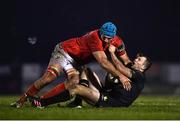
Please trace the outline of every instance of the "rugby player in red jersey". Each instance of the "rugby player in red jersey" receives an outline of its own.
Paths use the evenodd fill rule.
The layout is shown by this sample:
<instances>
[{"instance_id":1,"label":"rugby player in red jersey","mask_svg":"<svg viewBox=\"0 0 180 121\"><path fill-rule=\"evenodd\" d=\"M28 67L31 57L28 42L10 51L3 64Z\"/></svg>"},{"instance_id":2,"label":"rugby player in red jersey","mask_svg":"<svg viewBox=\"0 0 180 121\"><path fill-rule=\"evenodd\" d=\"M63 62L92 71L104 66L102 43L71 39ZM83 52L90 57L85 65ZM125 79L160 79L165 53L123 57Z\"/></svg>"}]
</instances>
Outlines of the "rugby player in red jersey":
<instances>
[{"instance_id":1,"label":"rugby player in red jersey","mask_svg":"<svg viewBox=\"0 0 180 121\"><path fill-rule=\"evenodd\" d=\"M116 69L114 65L109 61L106 55L106 52L108 52L108 47L111 45L115 46L117 55L121 58L125 65L127 65L131 62L125 50L124 44L122 40L119 36L116 35L117 29L115 25L111 22L107 22L101 26L101 28L90 32L81 37L74 38L58 43L55 48L46 71L41 78L40 78L31 85L29 87L25 93L21 96L19 100L11 104L11 106L13 106L17 108L22 107L25 101L26 101L27 95L33 96L37 94L45 85L47 85L57 78L63 70L67 74L68 82L69 82L65 87L64 83L59 84L56 88L46 95L48 97L66 89L68 89L76 84L78 84L79 80L79 76L78 67L82 67L81 66L90 62L94 59L99 63L101 67L107 71L107 72L112 74L115 76L119 77L123 86L126 90L130 90L131 88L130 80L127 77L120 73L120 71Z\"/></svg>"}]
</instances>

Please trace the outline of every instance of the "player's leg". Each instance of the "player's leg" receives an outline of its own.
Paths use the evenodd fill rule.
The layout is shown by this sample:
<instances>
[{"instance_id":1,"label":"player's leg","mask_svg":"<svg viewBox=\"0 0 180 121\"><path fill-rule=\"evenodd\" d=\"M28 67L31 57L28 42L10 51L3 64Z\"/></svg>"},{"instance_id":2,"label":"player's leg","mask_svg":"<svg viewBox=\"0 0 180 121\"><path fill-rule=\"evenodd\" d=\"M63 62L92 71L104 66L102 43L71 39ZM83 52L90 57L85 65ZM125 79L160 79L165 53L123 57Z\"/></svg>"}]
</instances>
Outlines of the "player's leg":
<instances>
[{"instance_id":1,"label":"player's leg","mask_svg":"<svg viewBox=\"0 0 180 121\"><path fill-rule=\"evenodd\" d=\"M82 106L82 97L80 95L76 95L75 99L66 106L68 107L77 108L81 108ZM80 79L88 80L87 75L86 77L86 72L85 71L86 67L82 67L80 71Z\"/></svg>"},{"instance_id":2,"label":"player's leg","mask_svg":"<svg viewBox=\"0 0 180 121\"><path fill-rule=\"evenodd\" d=\"M65 83L63 82L54 87L50 90L46 92L46 93L41 96L42 99L46 99L47 98L52 97L60 93L66 89L65 87Z\"/></svg>"},{"instance_id":3,"label":"player's leg","mask_svg":"<svg viewBox=\"0 0 180 121\"><path fill-rule=\"evenodd\" d=\"M68 100L72 97L78 94L79 95L81 95L86 102L94 106L99 107L122 107L123 105L119 102L115 98L111 97L109 93L101 93L98 91L96 91L83 85L77 84L79 85L75 85L75 87L69 90L65 90L59 94L49 98L43 99L38 98L34 97L29 97L30 102L36 107L41 107L60 102L63 102Z\"/></svg>"},{"instance_id":4,"label":"player's leg","mask_svg":"<svg viewBox=\"0 0 180 121\"><path fill-rule=\"evenodd\" d=\"M64 60L64 56L60 53L59 52L57 48L59 47L57 46L56 46L53 53L52 52L52 56L51 58L47 69L45 73L44 73L42 77L37 80L31 85L29 87L26 91L20 98L19 100L11 104L11 106L18 108L22 107L24 103L26 100L26 96L29 95L33 96L38 93L40 89L44 87L46 85L50 83L57 78L62 71L63 71L63 67L62 67L60 62L59 64L59 61Z\"/></svg>"},{"instance_id":5,"label":"player's leg","mask_svg":"<svg viewBox=\"0 0 180 121\"><path fill-rule=\"evenodd\" d=\"M69 82L73 84L76 83L80 82L79 81L79 74L77 70L72 66L77 64L76 63L62 48L61 45L57 45L55 50L56 50L60 53L62 54L60 55L55 55L55 58L60 58L59 61L58 61L63 68L63 69L66 73L68 77L68 80L72 80ZM58 84L56 87L55 87L43 95L42 98L48 98L53 96L61 92L66 89L65 84L63 83ZM67 87L68 89L68 86Z\"/></svg>"},{"instance_id":6,"label":"player's leg","mask_svg":"<svg viewBox=\"0 0 180 121\"><path fill-rule=\"evenodd\" d=\"M72 98L71 97L75 96L73 94L73 96L71 95L69 90L73 89L77 86L74 84L73 85L68 87L68 85L72 85L68 83L70 82L68 81L69 82L64 82L66 88L69 88L67 89L66 89L60 92L60 93L47 98L39 98L31 96L28 95L28 98L29 100L32 104L33 105L36 107L39 107L48 106L48 105L60 102L63 102L68 100ZM87 86L88 86L88 81L86 80L81 80L82 84L82 85Z\"/></svg>"},{"instance_id":7,"label":"player's leg","mask_svg":"<svg viewBox=\"0 0 180 121\"><path fill-rule=\"evenodd\" d=\"M41 98L41 99L30 96L29 97L28 95L29 99L33 105L37 107L41 106L45 106L59 102L63 102L69 100L71 98L71 94L69 93L69 89L70 90L74 89L79 81L79 73L74 69L69 69L69 71L67 71L68 77L69 80L65 82L64 81L65 89L63 90L58 94L54 95L50 97L45 98ZM79 83L85 86L88 86L88 81L86 80L81 80L80 82L82 83ZM74 97L74 94L73 95Z\"/></svg>"},{"instance_id":8,"label":"player's leg","mask_svg":"<svg viewBox=\"0 0 180 121\"><path fill-rule=\"evenodd\" d=\"M80 85L75 85L77 86L73 89L69 90L69 91L72 96L77 95L79 95L83 97L83 99L86 99L84 100L91 104L93 104L93 105L97 103L100 95L100 92L92 89L83 85L79 84Z\"/></svg>"},{"instance_id":9,"label":"player's leg","mask_svg":"<svg viewBox=\"0 0 180 121\"><path fill-rule=\"evenodd\" d=\"M77 85L73 85L75 86L71 86L68 91L67 89L66 89L60 93L51 97L47 98L39 98L31 96L28 96L29 101L31 102L33 106L38 107L42 107L47 106L51 104L56 104L54 103L62 102L66 101L70 99L77 94L74 93L77 93L73 90L78 90L78 89ZM88 81L86 80L80 80L81 82L80 84L84 86L87 86L88 88ZM65 85L69 83L68 82L64 82ZM72 89L73 91L71 91ZM70 93L72 92L72 94Z\"/></svg>"},{"instance_id":10,"label":"player's leg","mask_svg":"<svg viewBox=\"0 0 180 121\"><path fill-rule=\"evenodd\" d=\"M80 84L76 84L78 83L77 79L77 74L75 73L69 73L69 79L65 84L66 90L65 90L58 94L52 97L40 99L36 99L32 97L29 98L31 98L30 102L31 101L33 105L37 106L42 105L40 106L45 106L59 102L67 101L72 96L78 95L82 96L87 99L91 101L92 103L96 103L98 101L100 93L98 92L100 91L96 91L92 89L88 88L88 84L87 77L85 73L86 72L82 72L81 77Z\"/></svg>"},{"instance_id":11,"label":"player's leg","mask_svg":"<svg viewBox=\"0 0 180 121\"><path fill-rule=\"evenodd\" d=\"M31 96L28 96L29 101L31 102L33 106L38 107L42 107L46 106L60 102L63 102L68 100L71 99L71 96L68 90L65 90L60 93L51 97L47 98L39 98Z\"/></svg>"},{"instance_id":12,"label":"player's leg","mask_svg":"<svg viewBox=\"0 0 180 121\"><path fill-rule=\"evenodd\" d=\"M45 94L41 96L42 99L46 99L47 98L52 97L60 93L66 89L68 89L70 85L77 84L79 81L79 73L75 68L71 68L66 70L66 73L68 77L69 82L68 80L69 83L65 85L65 83L63 82L59 84L53 88L49 91L45 93Z\"/></svg>"},{"instance_id":13,"label":"player's leg","mask_svg":"<svg viewBox=\"0 0 180 121\"><path fill-rule=\"evenodd\" d=\"M113 94L118 92L116 92L102 93L101 92L100 94L101 88L100 89L100 90L95 90L92 88L87 87L82 85L75 85L77 86L73 89L69 90L69 91L72 96L75 95L79 95L83 97L83 99L89 103L94 105L98 107L119 107L123 105L118 101L118 100L111 96L114 95L120 95L118 94ZM87 79L87 76L86 75L82 75L81 78L85 80ZM100 85L96 87L100 87L101 87ZM97 77L96 79L98 79Z\"/></svg>"},{"instance_id":14,"label":"player's leg","mask_svg":"<svg viewBox=\"0 0 180 121\"><path fill-rule=\"evenodd\" d=\"M81 72L81 76L80 78L82 79L89 80L90 84L89 82L89 87L94 90L99 91L103 90L102 89L102 85L96 73L91 70L90 68L86 67L84 67L82 73ZM78 108L82 107L82 96L78 95L76 95L75 99L66 106L70 107L73 107Z\"/></svg>"},{"instance_id":15,"label":"player's leg","mask_svg":"<svg viewBox=\"0 0 180 121\"><path fill-rule=\"evenodd\" d=\"M86 98L92 102L94 103L94 102L98 101L98 96L100 95L99 91L91 89L90 87L89 89L89 83L88 85L86 84L85 84L87 80L89 79L88 74L87 68L84 68L84 69L81 74L80 76L81 80L80 80L81 82L79 83L81 84L75 85L75 87L70 88L69 91L72 96L76 95L80 95L81 97ZM84 81L85 83L83 83Z\"/></svg>"},{"instance_id":16,"label":"player's leg","mask_svg":"<svg viewBox=\"0 0 180 121\"><path fill-rule=\"evenodd\" d=\"M51 65L50 68L49 66L47 70L43 75L43 76L36 81L31 85L29 87L26 91L20 98L17 102L12 103L11 106L13 106L17 108L18 108L22 107L24 103L26 100L26 96L28 95L32 96L36 95L39 91L41 89L46 85L50 83L57 78L58 75L55 73L59 73L55 71L53 66L53 69Z\"/></svg>"}]
</instances>

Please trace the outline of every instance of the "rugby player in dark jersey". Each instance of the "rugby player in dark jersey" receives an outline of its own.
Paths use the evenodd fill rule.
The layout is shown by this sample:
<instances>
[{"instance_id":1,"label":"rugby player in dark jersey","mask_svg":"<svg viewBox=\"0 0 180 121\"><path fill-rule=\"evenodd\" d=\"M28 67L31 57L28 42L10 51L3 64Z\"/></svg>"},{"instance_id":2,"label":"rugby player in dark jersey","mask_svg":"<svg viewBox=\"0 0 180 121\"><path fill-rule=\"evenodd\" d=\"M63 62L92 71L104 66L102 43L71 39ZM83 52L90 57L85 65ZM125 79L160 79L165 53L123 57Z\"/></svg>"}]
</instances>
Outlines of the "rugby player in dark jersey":
<instances>
[{"instance_id":1,"label":"rugby player in dark jersey","mask_svg":"<svg viewBox=\"0 0 180 121\"><path fill-rule=\"evenodd\" d=\"M137 54L137 57L133 60L134 64L130 67L127 67L122 64L121 61L119 61L115 55L114 51L114 47L112 45L109 50L111 54L111 58L112 58L114 64L119 71L131 80L131 84L132 86L130 90L126 90L123 86L121 82L118 77L113 76L112 74L108 74L106 78L105 85L105 86L94 86L99 90L95 90L89 87L88 81L92 82L93 84L95 80L98 80L96 75L89 69L87 69L83 70L80 76L80 83L72 88L68 90L66 90L61 93L49 98L43 99L33 97L29 96L29 99L32 104L37 107L41 107L45 106L59 102L63 102L68 100L72 98L73 96L78 95L82 96L84 100L91 104L98 107L127 107L131 105L137 98L142 91L144 87L145 79L145 72L151 65L149 58L141 54ZM84 71L87 70L89 71Z\"/></svg>"}]
</instances>

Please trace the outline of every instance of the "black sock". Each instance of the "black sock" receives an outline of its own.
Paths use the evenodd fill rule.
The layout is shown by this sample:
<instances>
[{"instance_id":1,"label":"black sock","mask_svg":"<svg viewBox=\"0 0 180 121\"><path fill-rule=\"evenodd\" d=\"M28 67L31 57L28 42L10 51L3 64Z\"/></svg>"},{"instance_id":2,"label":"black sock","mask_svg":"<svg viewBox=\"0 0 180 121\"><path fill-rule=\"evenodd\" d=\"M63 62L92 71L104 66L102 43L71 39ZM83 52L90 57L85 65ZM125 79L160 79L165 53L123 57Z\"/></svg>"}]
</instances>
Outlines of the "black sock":
<instances>
[{"instance_id":1,"label":"black sock","mask_svg":"<svg viewBox=\"0 0 180 121\"><path fill-rule=\"evenodd\" d=\"M76 96L73 102L74 102L75 105L82 105L82 99L80 95L76 95Z\"/></svg>"},{"instance_id":2,"label":"black sock","mask_svg":"<svg viewBox=\"0 0 180 121\"><path fill-rule=\"evenodd\" d=\"M64 102L70 99L71 98L70 94L68 90L65 90L59 94L56 95L52 97L44 99L41 99L42 106L46 106L52 104L60 102Z\"/></svg>"}]
</instances>

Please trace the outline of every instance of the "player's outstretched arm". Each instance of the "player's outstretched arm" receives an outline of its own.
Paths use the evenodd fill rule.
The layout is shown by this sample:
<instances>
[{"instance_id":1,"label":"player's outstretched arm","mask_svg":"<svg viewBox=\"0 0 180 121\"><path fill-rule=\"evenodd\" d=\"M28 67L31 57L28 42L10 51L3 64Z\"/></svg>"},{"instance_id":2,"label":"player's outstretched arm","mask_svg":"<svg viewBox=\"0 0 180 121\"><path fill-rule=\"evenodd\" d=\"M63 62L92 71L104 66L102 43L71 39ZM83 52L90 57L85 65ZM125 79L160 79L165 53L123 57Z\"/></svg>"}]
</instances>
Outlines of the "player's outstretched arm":
<instances>
[{"instance_id":1,"label":"player's outstretched arm","mask_svg":"<svg viewBox=\"0 0 180 121\"><path fill-rule=\"evenodd\" d=\"M93 54L96 59L103 68L108 72L114 75L115 76L119 77L119 78L121 81L123 85L123 86L126 90L130 90L131 88L131 86L129 78L128 78L121 73L120 74L120 70L119 72L110 61L108 61L107 57L104 52L105 51L95 51L97 52L93 52Z\"/></svg>"},{"instance_id":2,"label":"player's outstretched arm","mask_svg":"<svg viewBox=\"0 0 180 121\"><path fill-rule=\"evenodd\" d=\"M123 63L119 60L115 54L115 50L116 48L115 47L111 45L109 48L109 53L110 51L111 58L116 68L123 74L129 78L131 78L132 74L131 69L130 69L123 65Z\"/></svg>"}]
</instances>

